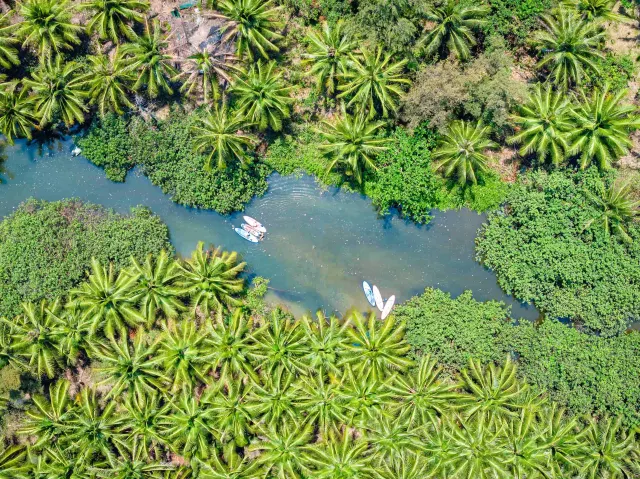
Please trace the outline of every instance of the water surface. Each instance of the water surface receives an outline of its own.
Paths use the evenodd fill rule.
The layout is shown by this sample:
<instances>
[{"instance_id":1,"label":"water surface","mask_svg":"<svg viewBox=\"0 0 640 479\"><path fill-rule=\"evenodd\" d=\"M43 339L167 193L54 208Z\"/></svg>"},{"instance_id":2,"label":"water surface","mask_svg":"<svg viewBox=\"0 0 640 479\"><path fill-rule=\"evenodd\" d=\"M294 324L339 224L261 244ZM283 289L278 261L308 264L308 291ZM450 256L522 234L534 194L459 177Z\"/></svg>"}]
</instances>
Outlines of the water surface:
<instances>
[{"instance_id":1,"label":"water surface","mask_svg":"<svg viewBox=\"0 0 640 479\"><path fill-rule=\"evenodd\" d=\"M270 178L268 192L248 205L245 213L258 219L269 229L266 241L253 245L235 234L231 226L240 226L242 213L224 216L211 211L188 208L175 204L143 175L130 173L124 183L114 183L106 178L103 171L81 157L71 158L71 142L58 142L40 154L36 146L21 142L6 149L6 184L0 185L0 217L11 214L20 203L31 197L50 201L73 197L110 207L124 214L133 206L146 205L169 226L172 241L178 253L187 257L200 240L239 252L249 265L249 274L270 278L270 297L287 304L296 313L323 308L328 312L343 311L353 306L363 310L369 307L360 287L363 279L379 286L384 297L394 294L401 302L429 287L437 287L456 296L468 288L478 300L498 299L511 306L514 318L537 319L538 311L531 306L523 305L504 293L497 284L495 275L474 260L474 238L485 217L468 210L435 212L433 221L428 226L418 226L395 215L379 218L370 201L363 196L331 188L322 190L311 177L294 178L274 175Z\"/></svg>"}]
</instances>

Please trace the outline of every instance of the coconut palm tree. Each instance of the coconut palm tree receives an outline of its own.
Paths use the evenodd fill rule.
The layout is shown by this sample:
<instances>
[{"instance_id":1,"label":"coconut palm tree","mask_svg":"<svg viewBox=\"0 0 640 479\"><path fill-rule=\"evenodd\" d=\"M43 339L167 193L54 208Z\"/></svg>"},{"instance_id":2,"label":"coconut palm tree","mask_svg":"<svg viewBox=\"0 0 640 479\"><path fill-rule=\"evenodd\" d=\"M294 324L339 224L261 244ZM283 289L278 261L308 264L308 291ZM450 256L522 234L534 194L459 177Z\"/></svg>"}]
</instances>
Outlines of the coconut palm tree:
<instances>
[{"instance_id":1,"label":"coconut palm tree","mask_svg":"<svg viewBox=\"0 0 640 479\"><path fill-rule=\"evenodd\" d=\"M157 349L154 345L148 346L145 332L142 328L138 328L132 341L130 341L126 331L120 331L118 342L110 336L108 346L97 348L94 357L102 364L95 370L103 377L97 385L105 384L111 386L106 398L115 398L124 393L141 397L145 394L149 394L162 389L169 379L160 372L158 366L161 358L155 355Z\"/></svg>"},{"instance_id":2,"label":"coconut palm tree","mask_svg":"<svg viewBox=\"0 0 640 479\"><path fill-rule=\"evenodd\" d=\"M31 408L26 411L27 419L17 433L38 438L33 447L52 446L64 437L67 422L73 414L73 410L70 400L69 389L71 384L67 381L62 379L50 386L49 391L48 398L38 394L31 399L35 407Z\"/></svg>"},{"instance_id":3,"label":"coconut palm tree","mask_svg":"<svg viewBox=\"0 0 640 479\"><path fill-rule=\"evenodd\" d=\"M339 79L342 75L346 74L351 63L350 55L357 49L357 43L345 30L344 22L340 20L333 25L324 22L321 32L313 30L306 37L308 44L307 53L303 55L304 62L312 66L308 74L316 80L316 89L318 93L324 92L331 97L335 93Z\"/></svg>"},{"instance_id":4,"label":"coconut palm tree","mask_svg":"<svg viewBox=\"0 0 640 479\"><path fill-rule=\"evenodd\" d=\"M331 478L349 477L353 479L372 479L378 477L376 469L371 466L369 460L366 456L367 444L363 439L355 439L352 431L348 428L343 428L342 431L334 430L322 441L312 446L306 457L306 461L313 466L316 472L314 477Z\"/></svg>"},{"instance_id":5,"label":"coconut palm tree","mask_svg":"<svg viewBox=\"0 0 640 479\"><path fill-rule=\"evenodd\" d=\"M301 423L301 412L297 400L297 389L294 383L295 377L292 373L281 370L277 370L273 374L263 376L261 383L255 383L247 400L250 405L251 410L257 419L255 423L261 423L273 427L287 423L292 424L297 424Z\"/></svg>"},{"instance_id":6,"label":"coconut palm tree","mask_svg":"<svg viewBox=\"0 0 640 479\"><path fill-rule=\"evenodd\" d=\"M581 91L578 99L579 103L572 108L572 127L570 136L571 144L570 152L579 157L578 162L581 170L595 163L599 169L604 170L611 168L611 164L627 153L632 146L632 142L629 137L630 132L640 128L640 117L635 106L623 103L623 99L627 92L623 90L615 94L610 94L608 86L601 90L595 89L589 97L586 92Z\"/></svg>"},{"instance_id":7,"label":"coconut palm tree","mask_svg":"<svg viewBox=\"0 0 640 479\"><path fill-rule=\"evenodd\" d=\"M160 312L164 318L176 318L185 308L182 302L179 298L180 290L177 284L181 277L181 271L177 262L163 249L155 258L150 253L143 264L139 263L134 257L130 257L131 265L127 272L136 279L136 286L133 295L138 298L142 314L147 320L147 326L151 328Z\"/></svg>"},{"instance_id":8,"label":"coconut palm tree","mask_svg":"<svg viewBox=\"0 0 640 479\"><path fill-rule=\"evenodd\" d=\"M71 48L80 43L78 35L84 31L83 27L72 23L73 7L69 0L22 0L19 4L17 11L23 19L16 31L16 36L22 40L25 47L29 46L35 49L41 57L49 58Z\"/></svg>"},{"instance_id":9,"label":"coconut palm tree","mask_svg":"<svg viewBox=\"0 0 640 479\"><path fill-rule=\"evenodd\" d=\"M163 333L159 341L157 353L157 358L163 369L165 377L172 383L170 391L174 392L186 388L190 390L199 382L207 383L206 375L210 367L210 363L213 355L213 348L206 343L207 333L197 331L194 321L185 320L178 323L171 321L162 325Z\"/></svg>"},{"instance_id":10,"label":"coconut palm tree","mask_svg":"<svg viewBox=\"0 0 640 479\"><path fill-rule=\"evenodd\" d=\"M219 170L225 169L228 163L236 161L244 165L249 161L246 149L254 143L254 139L241 131L249 126L243 114L229 111L226 104L220 106L216 104L213 109L209 109L204 116L198 116L192 130L196 150L207 154L207 159L205 163L205 170L211 171L214 163Z\"/></svg>"},{"instance_id":11,"label":"coconut palm tree","mask_svg":"<svg viewBox=\"0 0 640 479\"><path fill-rule=\"evenodd\" d=\"M127 450L124 454L111 459L103 466L93 467L92 471L98 478L121 479L136 479L153 478L160 477L158 473L172 470L173 466L165 462L161 462L155 461L150 458L140 449L132 448L131 450Z\"/></svg>"},{"instance_id":12,"label":"coconut palm tree","mask_svg":"<svg viewBox=\"0 0 640 479\"><path fill-rule=\"evenodd\" d=\"M459 388L459 384L452 382L443 382L440 377L443 367L438 367L436 361L428 355L421 358L417 368L407 375L399 375L394 383L390 385L390 389L394 395L397 402L393 410L395 417L405 416L407 420L407 427L425 427L438 417L445 415L453 403L460 403L463 397L455 391Z\"/></svg>"},{"instance_id":13,"label":"coconut palm tree","mask_svg":"<svg viewBox=\"0 0 640 479\"><path fill-rule=\"evenodd\" d=\"M197 460L193 461L198 471L198 477L202 479L237 479L254 477L258 470L258 464L254 461L250 461L245 457L241 457L237 454L233 454L223 460L214 454L205 462Z\"/></svg>"},{"instance_id":14,"label":"coconut palm tree","mask_svg":"<svg viewBox=\"0 0 640 479\"><path fill-rule=\"evenodd\" d=\"M343 374L339 380L339 398L345 408L346 424L351 427L359 427L383 414L393 402L393 394L389 387L395 379L394 375L389 374L382 380L377 379L371 374L359 374L346 364L343 370Z\"/></svg>"},{"instance_id":15,"label":"coconut palm tree","mask_svg":"<svg viewBox=\"0 0 640 479\"><path fill-rule=\"evenodd\" d=\"M234 84L231 90L236 99L236 104L239 114L243 115L248 122L263 130L270 128L274 131L278 131L282 129L283 120L290 117L290 105L294 100L289 96L290 88L285 85L282 76L282 72L275 72L276 62L263 63L259 60L256 64L252 64L246 75L236 76Z\"/></svg>"},{"instance_id":16,"label":"coconut palm tree","mask_svg":"<svg viewBox=\"0 0 640 479\"><path fill-rule=\"evenodd\" d=\"M623 21L626 17L615 12L616 0L566 0L562 3L571 8L575 9L584 20L592 22L596 21Z\"/></svg>"},{"instance_id":17,"label":"coconut palm tree","mask_svg":"<svg viewBox=\"0 0 640 479\"><path fill-rule=\"evenodd\" d=\"M538 84L526 103L519 108L519 113L512 118L518 129L517 133L509 139L510 143L521 145L519 152L521 156L535 154L540 163L551 162L554 166L558 166L565 160L569 147L569 134L571 127L569 114L570 110L568 97L559 92L555 92L549 85Z\"/></svg>"},{"instance_id":18,"label":"coconut palm tree","mask_svg":"<svg viewBox=\"0 0 640 479\"><path fill-rule=\"evenodd\" d=\"M588 425L577 438L583 446L579 469L580 477L591 479L606 477L613 477L625 478L637 477L640 472L638 449L634 441L635 432L627 433L623 427L621 416L615 419L605 416L597 421L592 417L587 418Z\"/></svg>"},{"instance_id":19,"label":"coconut palm tree","mask_svg":"<svg viewBox=\"0 0 640 479\"><path fill-rule=\"evenodd\" d=\"M32 128L36 125L37 121L33 111L33 103L28 94L28 89L24 88L19 89L9 88L0 90L0 131L6 138L9 144L14 144L14 139L22 137L32 139Z\"/></svg>"},{"instance_id":20,"label":"coconut palm tree","mask_svg":"<svg viewBox=\"0 0 640 479\"><path fill-rule=\"evenodd\" d=\"M503 437L507 453L509 457L508 463L511 470L510 475L516 479L523 479L536 476L543 477L548 474L551 456L550 448L542 439L544 430L536 420L535 414L531 409L525 408L520 411L519 418L503 422Z\"/></svg>"},{"instance_id":21,"label":"coconut palm tree","mask_svg":"<svg viewBox=\"0 0 640 479\"><path fill-rule=\"evenodd\" d=\"M238 72L239 68L235 64L238 59L232 54L226 52L221 44L217 44L210 50L206 47L199 51L191 55L187 59L187 70L179 76L187 75L187 78L181 87L180 91L190 96L202 92L204 104L208 104L212 101L220 99L220 87L221 83L230 84L232 81L231 72Z\"/></svg>"},{"instance_id":22,"label":"coconut palm tree","mask_svg":"<svg viewBox=\"0 0 640 479\"><path fill-rule=\"evenodd\" d=\"M39 67L33 71L31 79L27 78L23 80L25 88L30 88L33 94L32 98L35 115L40 119L40 125L44 126L60 119L69 127L76 123L84 122L84 114L87 110L84 101L86 94L80 72L81 66L74 62L64 62L59 54L54 60L48 59L41 63Z\"/></svg>"},{"instance_id":23,"label":"coconut palm tree","mask_svg":"<svg viewBox=\"0 0 640 479\"><path fill-rule=\"evenodd\" d=\"M487 22L485 18L490 12L490 8L483 5L472 5L456 0L447 0L427 12L426 19L434 24L434 27L427 31L425 35L421 37L416 46L420 50L424 50L427 55L437 55L443 58L452 53L462 60L466 60L470 55L470 48L476 44L473 31Z\"/></svg>"},{"instance_id":24,"label":"coconut palm tree","mask_svg":"<svg viewBox=\"0 0 640 479\"><path fill-rule=\"evenodd\" d=\"M25 477L23 474L29 473L29 467L25 460L27 457L27 448L23 445L14 445L0 450L0 479L11 479Z\"/></svg>"},{"instance_id":25,"label":"coconut palm tree","mask_svg":"<svg viewBox=\"0 0 640 479\"><path fill-rule=\"evenodd\" d=\"M360 374L364 376L370 376L375 380L384 380L389 370L395 370L404 371L414 363L405 356L410 349L409 344L404 339L404 324L396 322L393 317L389 317L381 324L374 313L369 314L367 321L359 312L353 312L348 319L354 327L345 331L349 340L344 343L345 351L342 358L342 363L351 365Z\"/></svg>"},{"instance_id":26,"label":"coconut palm tree","mask_svg":"<svg viewBox=\"0 0 640 479\"><path fill-rule=\"evenodd\" d=\"M95 104L102 116L111 111L122 115L125 109L133 109L134 105L129 99L129 86L133 84L136 78L131 70L126 68L124 58L118 49L113 56L102 54L87 57L89 72L82 77L82 84L88 90L87 95L91 104Z\"/></svg>"},{"instance_id":27,"label":"coconut palm tree","mask_svg":"<svg viewBox=\"0 0 640 479\"><path fill-rule=\"evenodd\" d=\"M481 122L471 123L464 121L456 121L449 125L448 131L441 139L431 158L435 159L434 167L435 171L442 170L446 177L456 176L459 183L464 185L470 182L476 185L478 178L478 174L487 172L489 159L485 152L490 149L497 148L497 144L489 139L490 130L489 126L484 126Z\"/></svg>"},{"instance_id":28,"label":"coconut palm tree","mask_svg":"<svg viewBox=\"0 0 640 479\"><path fill-rule=\"evenodd\" d=\"M346 331L349 326L347 321L341 323L339 319L333 314L328 320L322 311L318 311L314 320L305 314L300 321L305 333L306 353L303 358L303 362L308 365L310 371L325 372L336 375L339 375L338 361L339 363L339 353L343 348L346 337Z\"/></svg>"},{"instance_id":29,"label":"coconut palm tree","mask_svg":"<svg viewBox=\"0 0 640 479\"><path fill-rule=\"evenodd\" d=\"M141 36L137 36L132 42L123 45L122 50L126 57L126 63L129 69L138 77L132 87L135 92L145 89L150 98L156 98L160 93L173 94L173 90L170 85L170 80L179 73L172 64L173 57L167 53L168 43L167 38L163 35L160 23L155 19L150 26L148 21L145 21L145 31Z\"/></svg>"},{"instance_id":30,"label":"coconut palm tree","mask_svg":"<svg viewBox=\"0 0 640 479\"><path fill-rule=\"evenodd\" d=\"M249 355L250 359L258 366L263 373L271 376L278 372L286 371L293 374L307 372L308 366L304 361L304 357L307 350L306 336L300 322L292 319L279 310L272 311L270 320L252 334L253 342Z\"/></svg>"},{"instance_id":31,"label":"coconut palm tree","mask_svg":"<svg viewBox=\"0 0 640 479\"><path fill-rule=\"evenodd\" d=\"M10 10L0 14L0 68L9 69L13 66L21 64L18 56L18 52L15 46L19 41L15 34L18 24L12 24L11 19L14 13Z\"/></svg>"},{"instance_id":32,"label":"coconut palm tree","mask_svg":"<svg viewBox=\"0 0 640 479\"><path fill-rule=\"evenodd\" d=\"M407 60L393 62L390 54L383 54L382 48L378 47L375 51L366 48L362 49L360 55L350 55L351 63L348 70L340 76L343 83L339 88L340 92L337 98L348 98L347 108L353 107L358 112L366 112L369 118L373 118L379 112L386 118L391 114L395 113L398 107L398 100L403 94L403 85L410 85L410 81L403 73Z\"/></svg>"},{"instance_id":33,"label":"coconut palm tree","mask_svg":"<svg viewBox=\"0 0 640 479\"><path fill-rule=\"evenodd\" d=\"M163 400L160 393L154 391L140 395L127 395L122 404L123 408L119 421L119 431L123 434L125 442L130 443L133 448L143 450L148 457L158 457L162 450L161 446L165 444L164 432L170 425L170 416L171 406L169 402Z\"/></svg>"},{"instance_id":34,"label":"coconut palm tree","mask_svg":"<svg viewBox=\"0 0 640 479\"><path fill-rule=\"evenodd\" d=\"M305 421L310 424L319 431L322 437L326 438L332 429L337 429L346 422L345 409L339 394L338 384L333 381L327 380L327 375L322 368L318 369L312 369L314 372L309 376L304 376L296 385L297 389L296 400L297 404L301 411L305 412Z\"/></svg>"},{"instance_id":35,"label":"coconut palm tree","mask_svg":"<svg viewBox=\"0 0 640 479\"><path fill-rule=\"evenodd\" d=\"M239 300L233 296L243 291L244 286L244 280L237 277L247 264L243 262L237 263L238 256L236 252L229 252L223 251L219 248L205 251L203 242L199 242L191 257L179 265L183 273L179 284L183 289L184 293L190 297L192 310L198 309L207 316L213 311L219 311L230 307L239 304Z\"/></svg>"},{"instance_id":36,"label":"coconut palm tree","mask_svg":"<svg viewBox=\"0 0 640 479\"><path fill-rule=\"evenodd\" d=\"M137 285L136 278L123 271L116 276L113 264L110 264L108 268L101 265L94 257L91 262L91 272L89 280L70 292L71 298L71 303L76 305L84 317L91 319L91 334L95 334L98 329L102 329L108 337L113 337L114 333L123 329L128 325L134 327L145 322L145 318L136 307L137 299L134 293Z\"/></svg>"},{"instance_id":37,"label":"coconut palm tree","mask_svg":"<svg viewBox=\"0 0 640 479\"><path fill-rule=\"evenodd\" d=\"M365 425L364 436L370 447L372 464L381 469L385 465L391 465L397 468L400 467L406 454L411 454L421 452L422 441L418 434L419 430L409 428L407 417L403 415L402 419L382 414L369 423Z\"/></svg>"},{"instance_id":38,"label":"coconut palm tree","mask_svg":"<svg viewBox=\"0 0 640 479\"><path fill-rule=\"evenodd\" d=\"M244 447L249 443L252 427L257 417L255 404L252 404L250 398L253 387L252 381L244 382L228 376L223 379L222 384L218 389L212 389L210 394L204 399L212 412L212 427L221 434L220 441L224 444L231 442L239 447Z\"/></svg>"},{"instance_id":39,"label":"coconut palm tree","mask_svg":"<svg viewBox=\"0 0 640 479\"><path fill-rule=\"evenodd\" d=\"M91 323L90 319L86 317L72 304L68 304L66 308L58 315L60 336L58 349L67 366L74 366L77 362L78 357L83 353L89 355L94 349L95 338L90 335Z\"/></svg>"},{"instance_id":40,"label":"coconut palm tree","mask_svg":"<svg viewBox=\"0 0 640 479\"><path fill-rule=\"evenodd\" d=\"M14 336L14 327L13 322L0 320L0 369L9 366L13 367L16 371L23 371L28 369L28 365L25 361L23 354L21 341L15 341Z\"/></svg>"},{"instance_id":41,"label":"coconut palm tree","mask_svg":"<svg viewBox=\"0 0 640 479\"><path fill-rule=\"evenodd\" d=\"M40 376L54 377L57 367L60 363L60 356L59 348L61 337L61 321L58 315L62 308L61 302L57 299L49 303L45 299L36 305L32 303L22 303L23 312L11 321L0 317L1 322L11 326L11 338L14 342L14 347L28 360L28 367L35 375Z\"/></svg>"},{"instance_id":42,"label":"coconut palm tree","mask_svg":"<svg viewBox=\"0 0 640 479\"><path fill-rule=\"evenodd\" d=\"M586 21L581 18L573 11L564 8L556 9L554 14L542 16L543 29L537 32L534 37L534 43L541 53L542 57L538 64L538 68L547 70L552 81L565 90L570 86L580 84L586 68L595 71L599 70L596 60L604 57L601 51L601 45L604 39L605 33L599 24Z\"/></svg>"},{"instance_id":43,"label":"coconut palm tree","mask_svg":"<svg viewBox=\"0 0 640 479\"><path fill-rule=\"evenodd\" d=\"M206 403L194 397L191 391L183 390L177 397L172 400L172 408L170 424L166 431L165 436L174 450L187 458L207 459L215 454L214 437L219 434L212 426L213 412L208 408Z\"/></svg>"},{"instance_id":44,"label":"coconut palm tree","mask_svg":"<svg viewBox=\"0 0 640 479\"><path fill-rule=\"evenodd\" d=\"M148 0L89 0L79 6L80 9L89 10L93 13L87 25L87 29L90 33L97 32L101 39L110 39L115 43L119 43L121 35L130 40L135 38L135 34L130 24L134 22L143 23L145 18L143 13L148 11L150 7Z\"/></svg>"},{"instance_id":45,"label":"coconut palm tree","mask_svg":"<svg viewBox=\"0 0 640 479\"><path fill-rule=\"evenodd\" d=\"M277 42L283 37L278 31L282 29L282 23L280 19L282 15L281 7L274 7L272 0L265 1L259 0L224 0L217 6L221 13L213 16L226 20L221 30L225 34L223 41L235 41L238 57L242 58L246 54L252 63L256 53L265 59L269 59L269 52L278 52Z\"/></svg>"},{"instance_id":46,"label":"coconut palm tree","mask_svg":"<svg viewBox=\"0 0 640 479\"><path fill-rule=\"evenodd\" d=\"M236 308L228 318L223 316L221 310L215 317L215 321L207 323L208 335L207 341L213 350L213 357L211 361L211 370L218 370L221 378L250 376L255 382L259 380L249 358L249 351L252 341L250 323L241 308Z\"/></svg>"},{"instance_id":47,"label":"coconut palm tree","mask_svg":"<svg viewBox=\"0 0 640 479\"><path fill-rule=\"evenodd\" d=\"M302 473L306 470L307 445L313 436L313 430L308 426L300 426L294 423L285 423L279 427L261 428L260 435L262 439L248 446L246 451L253 452L261 452L256 461L262 468L263 477L285 477L293 479L301 479L307 476Z\"/></svg>"},{"instance_id":48,"label":"coconut palm tree","mask_svg":"<svg viewBox=\"0 0 640 479\"><path fill-rule=\"evenodd\" d=\"M365 169L377 170L374 161L376 155L387 150L388 139L380 137L380 131L385 124L381 122L369 122L362 114L353 116L344 113L334 124L323 120L323 128L320 132L324 138L324 143L319 146L320 150L331 159L327 168L327 173L338 166L344 167L347 175L354 178L361 185Z\"/></svg>"},{"instance_id":49,"label":"coconut palm tree","mask_svg":"<svg viewBox=\"0 0 640 479\"><path fill-rule=\"evenodd\" d=\"M599 224L602 228L608 237L614 235L619 237L629 244L633 240L628 234L626 228L628 223L640 214L640 201L634 199L632 195L633 191L631 184L627 182L618 181L611 184L609 188L605 190L603 185L599 184L598 190L596 195L585 189L585 193L592 204L598 211L598 216L587 221L582 230L588 229L594 224Z\"/></svg>"},{"instance_id":50,"label":"coconut palm tree","mask_svg":"<svg viewBox=\"0 0 640 479\"><path fill-rule=\"evenodd\" d=\"M93 464L89 464L83 458L78 456L67 448L61 448L58 444L54 447L45 447L40 456L36 459L31 459L35 464L33 474L37 477L46 477L49 479L65 479L69 478L78 479L92 479L95 477L94 473L91 469L93 465L98 466L102 465L102 461L94 460Z\"/></svg>"}]
</instances>

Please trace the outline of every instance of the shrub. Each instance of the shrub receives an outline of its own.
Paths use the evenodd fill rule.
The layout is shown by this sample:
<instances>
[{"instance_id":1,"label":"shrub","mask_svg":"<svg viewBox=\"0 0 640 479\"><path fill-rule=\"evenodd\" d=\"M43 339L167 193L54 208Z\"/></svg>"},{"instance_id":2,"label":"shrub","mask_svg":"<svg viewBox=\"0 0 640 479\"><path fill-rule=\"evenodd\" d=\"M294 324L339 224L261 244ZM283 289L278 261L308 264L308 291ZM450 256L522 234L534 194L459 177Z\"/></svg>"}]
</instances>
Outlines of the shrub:
<instances>
[{"instance_id":1,"label":"shrub","mask_svg":"<svg viewBox=\"0 0 640 479\"><path fill-rule=\"evenodd\" d=\"M532 31L538 28L538 17L552 6L552 0L490 0L492 10L484 27L485 32L489 35L499 34L506 38L516 46L522 46L530 35Z\"/></svg>"},{"instance_id":2,"label":"shrub","mask_svg":"<svg viewBox=\"0 0 640 479\"><path fill-rule=\"evenodd\" d=\"M20 302L52 298L64 294L84 278L92 256L103 262L113 261L117 269L128 264L131 255L141 261L150 253L156 253L163 249L171 249L168 230L159 218L145 208L133 208L130 215L124 216L98 206L74 200L51 202L29 200L18 208L16 212L0 223L0 315L12 315L18 313Z\"/></svg>"},{"instance_id":3,"label":"shrub","mask_svg":"<svg viewBox=\"0 0 640 479\"><path fill-rule=\"evenodd\" d=\"M604 59L596 58L594 62L599 69L586 69L585 88L588 90L595 88L602 89L605 85L609 85L612 92L617 92L628 87L628 83L634 78L636 70L635 64L633 58L628 55L617 55L609 52Z\"/></svg>"},{"instance_id":4,"label":"shrub","mask_svg":"<svg viewBox=\"0 0 640 479\"><path fill-rule=\"evenodd\" d=\"M640 226L629 224L628 232L634 241L628 245L607 236L602 228L593 227L584 229L588 220L597 217L599 213L586 198L584 191L588 189L596 192L595 184L603 181L594 167L584 172L556 172L548 174L540 171L527 174L509 193L503 210L490 214L477 239L477 257L496 272L500 284L505 291L523 301L532 302L550 318L568 318L606 336L616 335L625 330L629 321L640 318Z\"/></svg>"}]
</instances>

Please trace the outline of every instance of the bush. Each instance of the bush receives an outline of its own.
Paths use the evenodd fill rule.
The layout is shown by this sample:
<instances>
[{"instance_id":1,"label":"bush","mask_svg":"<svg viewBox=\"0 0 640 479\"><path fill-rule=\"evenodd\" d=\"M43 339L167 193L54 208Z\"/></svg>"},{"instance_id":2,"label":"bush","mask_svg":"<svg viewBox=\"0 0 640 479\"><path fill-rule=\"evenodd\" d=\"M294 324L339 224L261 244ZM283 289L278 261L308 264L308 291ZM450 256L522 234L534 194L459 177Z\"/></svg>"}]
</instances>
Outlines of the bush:
<instances>
[{"instance_id":1,"label":"bush","mask_svg":"<svg viewBox=\"0 0 640 479\"><path fill-rule=\"evenodd\" d=\"M624 331L630 321L640 318L640 229L636 224L629 225L628 231L633 239L632 244L626 245L614 238L607 237L602 229L594 226L585 231L584 226L589 219L597 217L598 212L585 196L585 189L596 191L595 184L603 181L594 167L584 172L556 172L548 174L540 171L528 174L508 194L504 209L490 215L477 240L477 254L484 264L496 272L500 285L508 293L523 301L532 302L550 318L568 318L606 336L616 335Z\"/></svg>"},{"instance_id":2,"label":"bush","mask_svg":"<svg viewBox=\"0 0 640 479\"><path fill-rule=\"evenodd\" d=\"M24 301L37 301L45 297L50 299L66 293L83 279L93 256L103 262L113 261L117 269L128 264L131 255L141 261L150 253L157 253L163 249L171 249L168 230L159 218L145 208L134 208L128 216L120 215L96 205L70 200L55 202L30 200L20 206L15 213L0 223L0 315L11 316L18 313L20 303Z\"/></svg>"},{"instance_id":3,"label":"bush","mask_svg":"<svg viewBox=\"0 0 640 479\"><path fill-rule=\"evenodd\" d=\"M575 414L621 414L629 426L640 425L640 365L637 360L640 349L640 333L636 332L611 339L587 334L553 320L547 320L538 326L525 320L517 324L508 319L509 309L497 301L475 302L469 290L453 300L448 293L428 288L423 294L412 298L395 309L396 318L407 323L407 339L416 354L430 354L446 366L450 375L466 366L468 358L476 358L485 361L497 361L510 354L517 359L519 374L531 384L547 390L553 399L564 405Z\"/></svg>"},{"instance_id":4,"label":"bush","mask_svg":"<svg viewBox=\"0 0 640 479\"><path fill-rule=\"evenodd\" d=\"M635 64L633 58L628 55L619 55L608 53L604 59L597 58L593 61L597 66L599 70L587 69L584 87L587 91L596 88L602 89L605 85L609 85L612 92L617 92L628 87L628 83L634 78L636 70Z\"/></svg>"},{"instance_id":5,"label":"bush","mask_svg":"<svg viewBox=\"0 0 640 479\"><path fill-rule=\"evenodd\" d=\"M522 46L533 31L539 27L538 16L548 10L552 4L552 0L490 0L491 10L487 23L484 28L487 35L499 34L506 38L516 46Z\"/></svg>"},{"instance_id":6,"label":"bush","mask_svg":"<svg viewBox=\"0 0 640 479\"><path fill-rule=\"evenodd\" d=\"M236 163L221 171L215 169L209 172L204 170L205 157L194 152L190 128L196 114L189 115L174 109L168 119L155 124L146 122L136 116L126 128L123 118L108 117L95 123L86 136L78 141L86 157L94 163L105 167L108 176L113 179L114 172L121 172L122 181L127 169L134 165L139 165L152 182L172 197L173 201L188 206L215 210L224 214L239 210L255 196L263 194L267 188L266 178L271 169L259 163L243 168ZM124 159L124 152L128 152L127 162Z\"/></svg>"}]
</instances>

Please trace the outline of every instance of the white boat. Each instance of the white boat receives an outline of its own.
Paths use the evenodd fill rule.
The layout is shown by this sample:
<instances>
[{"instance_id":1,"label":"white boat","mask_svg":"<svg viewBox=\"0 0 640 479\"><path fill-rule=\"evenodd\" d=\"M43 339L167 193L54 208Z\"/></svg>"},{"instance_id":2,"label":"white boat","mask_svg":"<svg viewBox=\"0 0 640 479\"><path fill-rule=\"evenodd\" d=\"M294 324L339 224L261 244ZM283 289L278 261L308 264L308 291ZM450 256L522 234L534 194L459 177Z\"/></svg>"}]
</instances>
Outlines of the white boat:
<instances>
[{"instance_id":1,"label":"white boat","mask_svg":"<svg viewBox=\"0 0 640 479\"><path fill-rule=\"evenodd\" d=\"M376 285L374 285L373 288L373 293L376 307L381 311L382 311L384 307L384 303L380 292Z\"/></svg>"},{"instance_id":2,"label":"white boat","mask_svg":"<svg viewBox=\"0 0 640 479\"><path fill-rule=\"evenodd\" d=\"M266 228L259 222L253 218L248 216L243 216L244 221L249 225L255 228L259 231L263 233L266 233Z\"/></svg>"},{"instance_id":3,"label":"white boat","mask_svg":"<svg viewBox=\"0 0 640 479\"><path fill-rule=\"evenodd\" d=\"M263 239L260 237L264 234L256 228L245 223L242 223L241 228L259 239Z\"/></svg>"},{"instance_id":4,"label":"white boat","mask_svg":"<svg viewBox=\"0 0 640 479\"><path fill-rule=\"evenodd\" d=\"M363 281L362 286L366 297L371 306L376 306L375 300L372 289L368 282L367 281Z\"/></svg>"},{"instance_id":5,"label":"white boat","mask_svg":"<svg viewBox=\"0 0 640 479\"><path fill-rule=\"evenodd\" d=\"M238 235L249 241L253 243L258 243L259 239L257 238L252 234L244 230L245 229L235 227L234 230Z\"/></svg>"},{"instance_id":6,"label":"white boat","mask_svg":"<svg viewBox=\"0 0 640 479\"><path fill-rule=\"evenodd\" d=\"M381 319L386 319L386 318L390 313L395 303L395 297L393 294L387 301L382 312Z\"/></svg>"},{"instance_id":7,"label":"white boat","mask_svg":"<svg viewBox=\"0 0 640 479\"><path fill-rule=\"evenodd\" d=\"M78 147L76 146L72 151L72 156L76 157L80 155L82 152L82 150Z\"/></svg>"}]
</instances>

